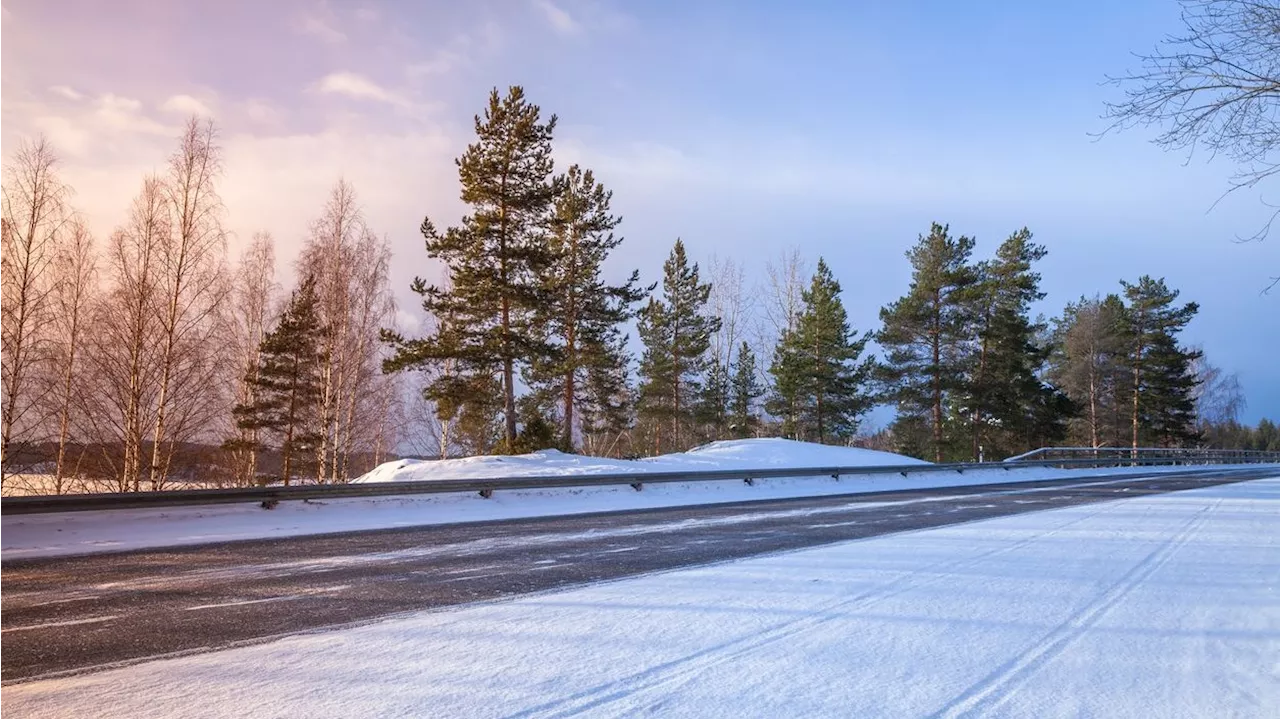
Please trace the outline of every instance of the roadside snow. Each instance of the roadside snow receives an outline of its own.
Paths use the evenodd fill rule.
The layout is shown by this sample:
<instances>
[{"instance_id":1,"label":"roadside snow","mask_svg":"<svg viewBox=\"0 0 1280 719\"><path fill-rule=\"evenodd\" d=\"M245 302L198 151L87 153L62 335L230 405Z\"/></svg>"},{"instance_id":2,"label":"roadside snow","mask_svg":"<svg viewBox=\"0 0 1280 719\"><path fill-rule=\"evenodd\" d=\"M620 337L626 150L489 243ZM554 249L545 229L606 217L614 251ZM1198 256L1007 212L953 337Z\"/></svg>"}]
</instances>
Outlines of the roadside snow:
<instances>
[{"instance_id":1,"label":"roadside snow","mask_svg":"<svg viewBox=\"0 0 1280 719\"><path fill-rule=\"evenodd\" d=\"M911 474L842 475L839 481L824 477L757 480L753 487L737 480L647 484L639 493L627 485L495 492L489 500L472 493L452 493L309 502L285 501L269 512L255 503L23 515L11 515L0 521L0 555L4 560L62 556L242 540L431 525L775 499L844 495L909 489L954 487L991 483L1013 483L1079 476L1082 470L1030 469L992 470ZM1119 477L1181 470L1186 468L1117 468L1087 471L1089 475Z\"/></svg>"},{"instance_id":2,"label":"roadside snow","mask_svg":"<svg viewBox=\"0 0 1280 719\"><path fill-rule=\"evenodd\" d=\"M897 465L930 464L921 460L893 453L857 448L833 446L775 438L718 441L688 451L635 460L612 459L569 454L552 449L516 456L484 456L429 461L408 459L385 463L353 482L419 481L503 477L579 475L730 469L754 469L770 467L806 468L811 467L864 467Z\"/></svg>"},{"instance_id":3,"label":"roadside snow","mask_svg":"<svg viewBox=\"0 0 1280 719\"><path fill-rule=\"evenodd\" d=\"M1267 716L1280 706L1280 578L1275 569L1280 550L1279 478L1009 517L847 543L447 611L419 613L373 624L85 675L4 687L6 711L28 717L111 717L587 716L810 717L990 715L1040 717Z\"/></svg>"}]
</instances>

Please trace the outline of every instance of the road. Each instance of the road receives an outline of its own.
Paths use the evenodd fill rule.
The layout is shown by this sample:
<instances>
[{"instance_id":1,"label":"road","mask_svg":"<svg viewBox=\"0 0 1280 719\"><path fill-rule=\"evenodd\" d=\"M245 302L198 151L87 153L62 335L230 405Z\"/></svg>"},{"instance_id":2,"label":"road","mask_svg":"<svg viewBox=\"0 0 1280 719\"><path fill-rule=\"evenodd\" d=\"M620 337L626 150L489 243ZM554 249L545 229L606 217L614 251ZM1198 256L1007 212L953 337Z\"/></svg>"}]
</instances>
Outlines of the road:
<instances>
[{"instance_id":1,"label":"road","mask_svg":"<svg viewBox=\"0 0 1280 719\"><path fill-rule=\"evenodd\" d=\"M5 684L109 667L162 656L216 649L285 635L368 621L402 612L435 609L812 546L1009 515L1248 480L1276 473L1273 469L1120 479L1091 476L1043 482L933 489L439 526L263 540L66 558L4 562L0 614L4 646L0 667Z\"/></svg>"}]
</instances>

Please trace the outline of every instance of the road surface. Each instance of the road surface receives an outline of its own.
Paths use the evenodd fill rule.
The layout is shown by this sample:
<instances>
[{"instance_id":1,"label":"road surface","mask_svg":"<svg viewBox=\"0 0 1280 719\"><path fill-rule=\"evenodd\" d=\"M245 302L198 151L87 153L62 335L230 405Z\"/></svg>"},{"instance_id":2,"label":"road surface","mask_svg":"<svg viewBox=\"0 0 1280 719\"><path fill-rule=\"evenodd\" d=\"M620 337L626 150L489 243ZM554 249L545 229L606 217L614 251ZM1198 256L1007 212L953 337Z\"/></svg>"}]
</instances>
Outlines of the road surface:
<instances>
[{"instance_id":1,"label":"road surface","mask_svg":"<svg viewBox=\"0 0 1280 719\"><path fill-rule=\"evenodd\" d=\"M5 684L92 670L163 656L222 648L284 635L368 621L398 613L448 607L799 548L1004 516L1254 479L1276 472L1274 468L1119 479L1095 476L1012 485L986 485L504 521L298 537L4 563L0 625L6 650L0 660Z\"/></svg>"}]
</instances>

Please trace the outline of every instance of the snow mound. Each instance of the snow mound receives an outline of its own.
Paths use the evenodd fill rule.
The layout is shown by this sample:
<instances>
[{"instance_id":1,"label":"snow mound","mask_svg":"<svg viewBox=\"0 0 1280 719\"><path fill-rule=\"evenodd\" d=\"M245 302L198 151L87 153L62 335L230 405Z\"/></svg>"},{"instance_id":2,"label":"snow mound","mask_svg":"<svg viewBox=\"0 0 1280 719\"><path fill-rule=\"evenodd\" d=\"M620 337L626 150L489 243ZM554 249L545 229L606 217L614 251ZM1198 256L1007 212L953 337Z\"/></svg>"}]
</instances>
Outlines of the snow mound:
<instances>
[{"instance_id":1,"label":"snow mound","mask_svg":"<svg viewBox=\"0 0 1280 719\"><path fill-rule=\"evenodd\" d=\"M781 467L861 467L918 464L930 464L925 461L893 453L859 448L827 445L776 438L716 441L681 453L662 456L654 459L698 465L704 464L721 466L726 469L739 467L748 468Z\"/></svg>"},{"instance_id":2,"label":"snow mound","mask_svg":"<svg viewBox=\"0 0 1280 719\"><path fill-rule=\"evenodd\" d=\"M481 456L444 460L399 460L382 464L353 482L428 481L450 479L475 479L507 477L553 476L728 469L750 469L780 467L861 467L928 463L921 460L886 452L773 438L716 441L689 451L636 460L624 460L583 456L549 449L522 455Z\"/></svg>"}]
</instances>

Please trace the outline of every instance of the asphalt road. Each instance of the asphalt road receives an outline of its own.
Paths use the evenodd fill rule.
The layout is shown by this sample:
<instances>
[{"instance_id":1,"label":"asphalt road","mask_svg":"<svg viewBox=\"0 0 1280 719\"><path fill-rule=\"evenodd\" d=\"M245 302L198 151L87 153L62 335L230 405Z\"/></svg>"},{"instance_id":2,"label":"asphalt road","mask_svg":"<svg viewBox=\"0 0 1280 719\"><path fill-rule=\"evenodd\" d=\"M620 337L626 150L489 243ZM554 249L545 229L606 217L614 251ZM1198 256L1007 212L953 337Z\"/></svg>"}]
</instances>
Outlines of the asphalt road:
<instances>
[{"instance_id":1,"label":"asphalt road","mask_svg":"<svg viewBox=\"0 0 1280 719\"><path fill-rule=\"evenodd\" d=\"M4 650L0 660L4 684L96 669L168 655L215 649L284 635L367 621L402 612L446 607L799 548L1022 513L1253 479L1276 473L1274 469L1123 479L1084 476L1065 481L963 487L452 525L263 540L53 559L4 562L0 579L0 623Z\"/></svg>"}]
</instances>

